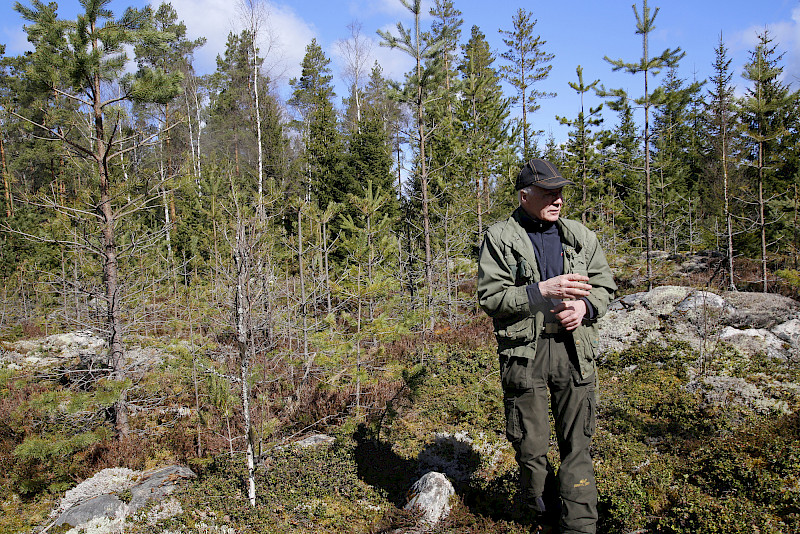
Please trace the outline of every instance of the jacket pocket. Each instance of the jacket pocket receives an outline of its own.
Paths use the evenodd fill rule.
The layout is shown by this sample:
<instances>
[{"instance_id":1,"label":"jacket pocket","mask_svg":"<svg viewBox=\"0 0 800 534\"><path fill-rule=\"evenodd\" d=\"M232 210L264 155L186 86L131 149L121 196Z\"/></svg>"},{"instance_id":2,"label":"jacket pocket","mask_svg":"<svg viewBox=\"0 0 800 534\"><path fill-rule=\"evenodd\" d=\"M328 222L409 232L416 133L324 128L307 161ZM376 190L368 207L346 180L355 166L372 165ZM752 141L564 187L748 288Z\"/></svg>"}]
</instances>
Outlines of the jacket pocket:
<instances>
[{"instance_id":1,"label":"jacket pocket","mask_svg":"<svg viewBox=\"0 0 800 534\"><path fill-rule=\"evenodd\" d=\"M513 342L526 341L531 338L534 317L526 317L504 326L497 330L498 341L503 340L507 340Z\"/></svg>"},{"instance_id":2,"label":"jacket pocket","mask_svg":"<svg viewBox=\"0 0 800 534\"><path fill-rule=\"evenodd\" d=\"M595 325L589 326L579 326L574 335L574 340L577 357L578 370L580 371L580 384L593 377L595 373L595 364L598 354L598 338Z\"/></svg>"}]
</instances>

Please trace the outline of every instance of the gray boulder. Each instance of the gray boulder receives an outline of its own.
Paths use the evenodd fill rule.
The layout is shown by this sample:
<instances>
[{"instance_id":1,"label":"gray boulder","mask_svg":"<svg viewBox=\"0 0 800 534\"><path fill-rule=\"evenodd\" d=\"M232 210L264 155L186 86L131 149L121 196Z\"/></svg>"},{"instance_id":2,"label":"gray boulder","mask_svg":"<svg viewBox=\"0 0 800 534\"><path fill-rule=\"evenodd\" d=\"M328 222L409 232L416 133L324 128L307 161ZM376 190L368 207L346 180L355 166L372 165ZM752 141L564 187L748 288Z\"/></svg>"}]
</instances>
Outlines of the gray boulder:
<instances>
[{"instance_id":1,"label":"gray boulder","mask_svg":"<svg viewBox=\"0 0 800 534\"><path fill-rule=\"evenodd\" d=\"M142 473L138 484L131 488L131 493L132 497L129 504L129 513L134 513L152 500L160 501L165 497L173 493L178 486L179 482L191 479L196 478L196 474L190 469L183 466L174 465L152 470Z\"/></svg>"},{"instance_id":2,"label":"gray boulder","mask_svg":"<svg viewBox=\"0 0 800 534\"><path fill-rule=\"evenodd\" d=\"M680 286L660 286L654 288L650 291L631 294L621 298L609 309L612 309L620 305L622 309L629 309L641 307L647 310L653 315L659 316L668 315L674 311L677 304L683 300L693 291L691 288Z\"/></svg>"},{"instance_id":3,"label":"gray boulder","mask_svg":"<svg viewBox=\"0 0 800 534\"><path fill-rule=\"evenodd\" d=\"M792 351L796 354L800 348L800 319L793 319L791 320L776 326L771 331L780 339L789 345Z\"/></svg>"},{"instance_id":4,"label":"gray boulder","mask_svg":"<svg viewBox=\"0 0 800 534\"><path fill-rule=\"evenodd\" d=\"M54 524L55 526L66 525L74 527L88 523L99 518L105 518L113 520L119 520L128 515L128 506L115 495L108 494L98 496L77 505L71 508L59 516Z\"/></svg>"},{"instance_id":5,"label":"gray boulder","mask_svg":"<svg viewBox=\"0 0 800 534\"><path fill-rule=\"evenodd\" d=\"M34 367L38 368L49 367L71 360L77 360L89 362L98 365L105 365L107 358L106 342L89 331L77 331L68 333L56 334L41 338L21 341L5 344L7 350L3 352L2 359L6 364L13 368Z\"/></svg>"},{"instance_id":6,"label":"gray boulder","mask_svg":"<svg viewBox=\"0 0 800 534\"><path fill-rule=\"evenodd\" d=\"M451 508L449 502L455 491L452 485L444 474L436 472L429 472L416 482L409 491L409 499L405 507L407 509L417 508L421 510L423 522L429 525L435 524L446 517L449 513Z\"/></svg>"},{"instance_id":7,"label":"gray boulder","mask_svg":"<svg viewBox=\"0 0 800 534\"><path fill-rule=\"evenodd\" d=\"M676 306L675 311L680 313L689 314L699 314L711 311L715 311L720 312L730 310L732 311L732 307L726 303L725 299L720 296L710 292L697 290L690 293L681 301Z\"/></svg>"},{"instance_id":8,"label":"gray boulder","mask_svg":"<svg viewBox=\"0 0 800 534\"><path fill-rule=\"evenodd\" d=\"M674 313L678 304L686 299L693 289L679 286L660 286L650 291L631 294L616 300L610 305L607 313L598 323L600 330L600 352L624 350L634 344L653 342L659 344L664 344L663 332L666 320Z\"/></svg>"}]
</instances>

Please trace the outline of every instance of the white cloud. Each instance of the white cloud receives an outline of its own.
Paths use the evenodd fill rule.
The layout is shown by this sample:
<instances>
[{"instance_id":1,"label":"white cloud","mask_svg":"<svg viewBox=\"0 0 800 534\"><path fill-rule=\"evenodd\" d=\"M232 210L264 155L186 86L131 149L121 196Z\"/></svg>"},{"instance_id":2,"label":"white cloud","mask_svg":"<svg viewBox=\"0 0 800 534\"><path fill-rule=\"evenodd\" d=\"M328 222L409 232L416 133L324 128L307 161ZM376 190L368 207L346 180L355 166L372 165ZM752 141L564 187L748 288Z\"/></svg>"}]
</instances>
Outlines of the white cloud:
<instances>
[{"instance_id":1,"label":"white cloud","mask_svg":"<svg viewBox=\"0 0 800 534\"><path fill-rule=\"evenodd\" d=\"M393 49L385 47L377 46L373 51L373 55L383 69L383 77L399 81L404 79L406 73L410 71L414 64L410 56L398 49Z\"/></svg>"},{"instance_id":2,"label":"white cloud","mask_svg":"<svg viewBox=\"0 0 800 534\"><path fill-rule=\"evenodd\" d=\"M744 65L749 60L750 52L759 44L759 37L767 29L773 46L777 46L776 52L785 54L781 63L784 68L782 79L784 83L792 85L795 90L800 82L800 7L795 7L791 14L791 19L769 24L751 26L744 30L735 34L730 41L729 49L741 58L740 65Z\"/></svg>"},{"instance_id":3,"label":"white cloud","mask_svg":"<svg viewBox=\"0 0 800 534\"><path fill-rule=\"evenodd\" d=\"M206 44L195 52L195 69L201 73L210 73L216 69L216 56L224 54L228 35L231 31L238 32L245 26L235 0L170 0L180 19L186 24L188 36L193 39L203 36L207 39ZM270 76L277 80L298 76L305 49L316 33L312 27L298 16L291 8L265 1L266 23L259 44L261 55L265 57L265 69Z\"/></svg>"},{"instance_id":4,"label":"white cloud","mask_svg":"<svg viewBox=\"0 0 800 534\"><path fill-rule=\"evenodd\" d=\"M796 88L800 79L800 7L795 7L792 11L792 20L775 26L775 32L776 41L779 45L781 50L786 50L784 76L784 82L791 84Z\"/></svg>"}]
</instances>

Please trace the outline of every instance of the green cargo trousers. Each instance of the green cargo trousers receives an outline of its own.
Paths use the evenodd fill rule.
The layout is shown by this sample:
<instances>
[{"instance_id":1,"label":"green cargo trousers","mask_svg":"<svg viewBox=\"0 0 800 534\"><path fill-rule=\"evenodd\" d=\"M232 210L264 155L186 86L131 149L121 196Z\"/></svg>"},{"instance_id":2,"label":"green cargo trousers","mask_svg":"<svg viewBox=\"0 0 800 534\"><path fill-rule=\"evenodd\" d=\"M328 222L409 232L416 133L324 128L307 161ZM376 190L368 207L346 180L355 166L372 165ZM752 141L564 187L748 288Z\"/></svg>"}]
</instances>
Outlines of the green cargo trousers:
<instances>
[{"instance_id":1,"label":"green cargo trousers","mask_svg":"<svg viewBox=\"0 0 800 534\"><path fill-rule=\"evenodd\" d=\"M581 377L574 342L569 332L550 335L544 334L538 341L535 360L501 356L500 365L506 420L506 433L516 452L516 460L520 469L520 483L523 496L532 504L539 496L550 507L560 499L561 508L560 529L561 534L582 533L595 534L597 519L597 491L589 448L595 428L596 404L596 376ZM558 495L554 495L553 470L547 458L550 433L548 410L548 400L553 413L561 461L557 479Z\"/></svg>"}]
</instances>

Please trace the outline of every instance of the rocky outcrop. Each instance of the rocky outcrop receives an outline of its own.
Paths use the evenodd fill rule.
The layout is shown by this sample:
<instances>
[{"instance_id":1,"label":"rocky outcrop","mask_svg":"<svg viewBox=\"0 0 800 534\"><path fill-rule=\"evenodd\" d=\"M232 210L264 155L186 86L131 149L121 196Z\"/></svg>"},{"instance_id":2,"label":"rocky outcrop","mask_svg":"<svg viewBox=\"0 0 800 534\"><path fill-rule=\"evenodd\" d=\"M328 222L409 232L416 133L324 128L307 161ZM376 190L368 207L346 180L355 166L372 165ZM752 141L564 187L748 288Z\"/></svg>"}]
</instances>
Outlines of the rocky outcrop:
<instances>
[{"instance_id":1,"label":"rocky outcrop","mask_svg":"<svg viewBox=\"0 0 800 534\"><path fill-rule=\"evenodd\" d=\"M600 321L601 366L604 354L648 343L664 346L674 341L685 342L691 351L687 373L691 378L686 388L701 395L705 404L724 405L733 403L759 413L786 412L789 408L782 395L800 390L799 386L783 381L780 375L755 377L757 384L735 373L735 369L742 366L741 361L765 354L777 367L800 363L800 303L776 294L724 292L719 294L680 286L664 286L618 298L610 306L608 312ZM712 361L731 350L738 355L739 363L727 361Z\"/></svg>"},{"instance_id":2,"label":"rocky outcrop","mask_svg":"<svg viewBox=\"0 0 800 534\"><path fill-rule=\"evenodd\" d=\"M778 294L766 293L725 292L723 296L733 310L726 319L727 324L733 327L742 329L749 328L765 328L770 329L778 325L794 319L800 318L800 303L792 299Z\"/></svg>"},{"instance_id":3,"label":"rocky outcrop","mask_svg":"<svg viewBox=\"0 0 800 534\"><path fill-rule=\"evenodd\" d=\"M740 377L720 376L708 376L704 377L698 377L687 384L686 389L691 392L698 392L702 394L704 404L718 406L733 403L744 406L757 413L766 414L777 412L787 413L789 409L786 401L775 398L764 392L762 388ZM790 384L779 384L790 389L797 389L796 385Z\"/></svg>"},{"instance_id":4,"label":"rocky outcrop","mask_svg":"<svg viewBox=\"0 0 800 534\"><path fill-rule=\"evenodd\" d=\"M313 434L302 439L294 443L295 446L303 448L326 446L332 445L335 441L334 437L323 434Z\"/></svg>"},{"instance_id":5,"label":"rocky outcrop","mask_svg":"<svg viewBox=\"0 0 800 534\"><path fill-rule=\"evenodd\" d=\"M54 369L56 373L62 372L68 382L78 382L97 378L110 370L108 359L107 342L90 331L77 331L52 335L42 338L5 343L0 348L0 365L13 369L31 368L42 369ZM132 375L141 375L162 362L166 356L161 349L154 347L129 347L125 352L127 372Z\"/></svg>"},{"instance_id":6,"label":"rocky outcrop","mask_svg":"<svg viewBox=\"0 0 800 534\"><path fill-rule=\"evenodd\" d=\"M156 501L156 515L160 520L169 509L176 510L175 502L165 505L165 498L174 492L180 482L189 479L196 478L194 472L185 467L175 465L144 472L139 472L121 468L104 469L67 492L51 515L54 519L52 525L56 527L63 525L74 527L76 531L88 529L90 525L102 524L109 528L115 524L119 526L124 525L125 519L138 511L151 502Z\"/></svg>"},{"instance_id":7,"label":"rocky outcrop","mask_svg":"<svg viewBox=\"0 0 800 534\"><path fill-rule=\"evenodd\" d=\"M800 303L788 298L773 294L726 292L720 294L678 286L662 286L647 292L634 293L615 300L610 306L608 313L599 321L601 352L620 351L637 344L652 342L663 345L673 340L685 341L696 350L710 342L725 342L744 354L751 355L761 352L780 360L798 359L800 348Z\"/></svg>"},{"instance_id":8,"label":"rocky outcrop","mask_svg":"<svg viewBox=\"0 0 800 534\"><path fill-rule=\"evenodd\" d=\"M89 331L78 331L69 333L51 335L44 338L20 341L13 343L6 344L6 350L0 354L0 361L11 368L36 367L49 367L70 360L79 360L85 363L87 367L107 365L107 355L106 342Z\"/></svg>"}]
</instances>

